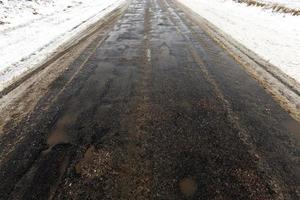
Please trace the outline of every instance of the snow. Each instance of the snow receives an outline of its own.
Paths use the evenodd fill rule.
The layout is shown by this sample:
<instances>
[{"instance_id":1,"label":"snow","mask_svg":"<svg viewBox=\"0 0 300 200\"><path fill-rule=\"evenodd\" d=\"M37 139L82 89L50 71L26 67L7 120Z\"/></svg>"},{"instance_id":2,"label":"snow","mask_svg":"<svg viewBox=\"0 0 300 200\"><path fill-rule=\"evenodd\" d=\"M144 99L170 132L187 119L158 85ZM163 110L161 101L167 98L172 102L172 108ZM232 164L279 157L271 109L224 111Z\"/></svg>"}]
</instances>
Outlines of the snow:
<instances>
[{"instance_id":1,"label":"snow","mask_svg":"<svg viewBox=\"0 0 300 200\"><path fill-rule=\"evenodd\" d=\"M51 55L57 48L71 39L83 30L107 14L127 0L30 0L0 0L0 87L0 91L14 81L15 78L27 71L36 67Z\"/></svg>"},{"instance_id":2,"label":"snow","mask_svg":"<svg viewBox=\"0 0 300 200\"><path fill-rule=\"evenodd\" d=\"M248 6L242 3L237 3L231 0L176 0L185 5L201 16L206 19L226 33L232 36L236 40L263 58L279 68L280 70L300 83L300 16L293 16L289 14L283 14L253 6ZM296 1L288 0L284 2L292 2L297 3ZM284 0L272 0L278 2Z\"/></svg>"}]
</instances>

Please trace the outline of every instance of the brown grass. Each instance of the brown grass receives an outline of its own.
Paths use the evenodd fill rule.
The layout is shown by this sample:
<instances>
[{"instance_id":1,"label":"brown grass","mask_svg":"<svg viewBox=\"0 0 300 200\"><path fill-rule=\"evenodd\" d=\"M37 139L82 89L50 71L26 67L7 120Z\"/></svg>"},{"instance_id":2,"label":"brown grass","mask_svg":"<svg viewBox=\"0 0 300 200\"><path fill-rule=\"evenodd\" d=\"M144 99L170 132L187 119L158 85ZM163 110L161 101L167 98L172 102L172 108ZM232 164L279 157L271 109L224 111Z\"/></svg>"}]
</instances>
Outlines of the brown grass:
<instances>
[{"instance_id":1,"label":"brown grass","mask_svg":"<svg viewBox=\"0 0 300 200\"><path fill-rule=\"evenodd\" d=\"M274 12L290 14L294 16L298 16L300 15L300 11L299 9L289 8L284 5L278 4L274 4L261 2L256 0L232 0L239 3L244 3L248 5L249 6L254 6L263 8L267 9L271 9Z\"/></svg>"}]
</instances>

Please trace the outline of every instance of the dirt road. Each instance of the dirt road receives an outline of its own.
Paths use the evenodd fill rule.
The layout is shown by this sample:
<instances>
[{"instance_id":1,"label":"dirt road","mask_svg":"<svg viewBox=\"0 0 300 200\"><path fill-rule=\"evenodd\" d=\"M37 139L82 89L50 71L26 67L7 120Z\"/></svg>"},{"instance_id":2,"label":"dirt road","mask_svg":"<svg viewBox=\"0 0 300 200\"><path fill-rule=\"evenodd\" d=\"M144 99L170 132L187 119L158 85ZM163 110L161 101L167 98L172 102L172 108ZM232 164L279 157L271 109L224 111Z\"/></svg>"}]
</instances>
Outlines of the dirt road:
<instances>
[{"instance_id":1,"label":"dirt road","mask_svg":"<svg viewBox=\"0 0 300 200\"><path fill-rule=\"evenodd\" d=\"M299 199L300 174L299 163L299 146L300 126L238 63L195 23L171 0L132 0L123 15L105 28L106 32L100 29L96 36L83 53L53 80L49 86L43 88L41 95L31 99L22 109L28 107L37 98L37 102L26 115L15 115L5 122L1 130L0 139L0 199L199 199L258 199L262 200L289 199ZM27 93L23 100L36 93ZM37 87L38 83L30 87Z\"/></svg>"}]
</instances>

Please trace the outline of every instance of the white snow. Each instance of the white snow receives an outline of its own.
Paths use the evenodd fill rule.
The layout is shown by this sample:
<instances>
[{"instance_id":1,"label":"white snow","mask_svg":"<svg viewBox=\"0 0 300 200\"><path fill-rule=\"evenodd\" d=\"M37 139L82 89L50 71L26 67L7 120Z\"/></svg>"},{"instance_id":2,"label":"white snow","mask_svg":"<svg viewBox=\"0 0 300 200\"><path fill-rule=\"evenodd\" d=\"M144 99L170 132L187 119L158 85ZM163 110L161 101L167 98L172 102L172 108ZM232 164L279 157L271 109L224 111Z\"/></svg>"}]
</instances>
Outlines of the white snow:
<instances>
[{"instance_id":1,"label":"white snow","mask_svg":"<svg viewBox=\"0 0 300 200\"><path fill-rule=\"evenodd\" d=\"M236 40L272 64L276 66L282 71L300 83L300 16L293 16L289 14L283 14L253 6L247 6L246 4L233 2L232 0L177 0L191 9L206 19L226 33L232 36ZM296 2L296 0L287 0L290 2ZM284 0L272 0L279 2Z\"/></svg>"},{"instance_id":2,"label":"white snow","mask_svg":"<svg viewBox=\"0 0 300 200\"><path fill-rule=\"evenodd\" d=\"M113 10L126 0L30 0L0 0L0 91L12 82L17 77L23 73L39 65L60 46L89 26Z\"/></svg>"}]
</instances>

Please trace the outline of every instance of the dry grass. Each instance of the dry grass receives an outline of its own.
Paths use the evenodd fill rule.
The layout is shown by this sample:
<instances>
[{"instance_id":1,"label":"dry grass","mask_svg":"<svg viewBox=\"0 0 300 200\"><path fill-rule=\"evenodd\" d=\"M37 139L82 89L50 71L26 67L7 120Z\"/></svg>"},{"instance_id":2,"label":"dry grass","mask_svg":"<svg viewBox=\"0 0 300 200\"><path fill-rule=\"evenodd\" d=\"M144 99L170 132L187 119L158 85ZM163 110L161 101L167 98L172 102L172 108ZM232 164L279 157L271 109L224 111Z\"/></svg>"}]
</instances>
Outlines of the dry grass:
<instances>
[{"instance_id":1,"label":"dry grass","mask_svg":"<svg viewBox=\"0 0 300 200\"><path fill-rule=\"evenodd\" d=\"M273 12L284 13L290 14L294 16L298 16L300 15L300 11L299 9L289 8L284 5L278 4L266 3L255 0L233 0L236 2L240 3L244 3L248 5L248 6L252 6L261 7L267 9L271 9Z\"/></svg>"}]
</instances>

